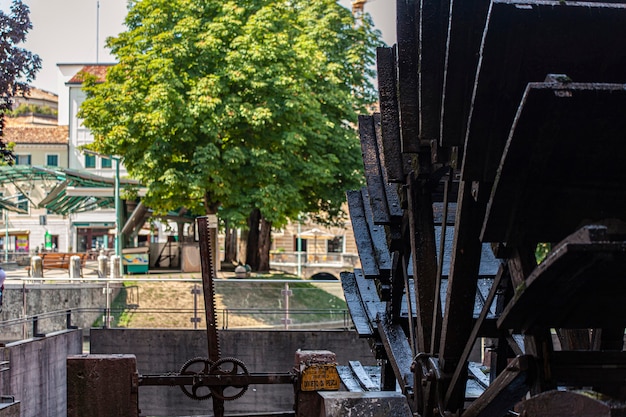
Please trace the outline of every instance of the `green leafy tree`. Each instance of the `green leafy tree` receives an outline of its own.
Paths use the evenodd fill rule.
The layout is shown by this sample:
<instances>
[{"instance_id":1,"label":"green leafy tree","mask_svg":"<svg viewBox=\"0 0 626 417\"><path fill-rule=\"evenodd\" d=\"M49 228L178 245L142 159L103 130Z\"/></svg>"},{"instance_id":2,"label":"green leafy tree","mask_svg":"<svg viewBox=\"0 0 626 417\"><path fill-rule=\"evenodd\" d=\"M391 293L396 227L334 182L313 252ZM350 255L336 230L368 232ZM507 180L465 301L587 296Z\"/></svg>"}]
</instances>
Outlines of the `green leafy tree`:
<instances>
[{"instance_id":1,"label":"green leafy tree","mask_svg":"<svg viewBox=\"0 0 626 417\"><path fill-rule=\"evenodd\" d=\"M252 0L246 1L145 0L131 2L126 23L128 30L107 42L119 63L109 69L105 82L99 83L86 78L87 99L81 107L81 116L96 138L95 147L99 152L121 155L130 174L148 187L145 203L160 213L182 206L197 212L216 213L218 209L233 222L242 224L255 209L266 226L281 225L302 212L324 211L333 216L339 214L345 190L357 186L360 180L360 152L354 125L356 114L374 99L370 70L378 37L369 20L356 29L350 12L332 0Z\"/></svg>"},{"instance_id":2,"label":"green leafy tree","mask_svg":"<svg viewBox=\"0 0 626 417\"><path fill-rule=\"evenodd\" d=\"M9 15L0 9L0 133L0 159L5 163L13 164L14 158L11 150L2 139L5 119L5 114L11 110L14 95L28 92L28 84L34 80L36 73L41 67L41 59L36 55L20 47L21 43L25 42L27 33L32 27L29 15L29 8L19 0L14 0L10 8Z\"/></svg>"}]
</instances>

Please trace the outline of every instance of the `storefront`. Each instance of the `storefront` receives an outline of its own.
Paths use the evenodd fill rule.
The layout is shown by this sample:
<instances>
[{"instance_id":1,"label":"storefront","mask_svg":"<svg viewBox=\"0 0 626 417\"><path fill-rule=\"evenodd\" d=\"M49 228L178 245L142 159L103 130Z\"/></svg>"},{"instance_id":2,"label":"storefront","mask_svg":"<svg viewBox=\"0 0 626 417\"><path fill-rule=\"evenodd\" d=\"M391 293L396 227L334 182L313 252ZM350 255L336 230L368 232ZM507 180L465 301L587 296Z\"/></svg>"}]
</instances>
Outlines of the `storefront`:
<instances>
[{"instance_id":1,"label":"storefront","mask_svg":"<svg viewBox=\"0 0 626 417\"><path fill-rule=\"evenodd\" d=\"M29 237L29 230L23 230L9 229L8 231L4 231L0 230L0 250L4 252L6 249L9 252L13 252L24 253L28 254L30 248ZM5 247L7 240L7 232L8 234L8 245Z\"/></svg>"},{"instance_id":2,"label":"storefront","mask_svg":"<svg viewBox=\"0 0 626 417\"><path fill-rule=\"evenodd\" d=\"M111 229L116 227L114 223L90 223L86 224L75 224L76 229L77 243L76 252L82 252L97 251L103 249L114 250L114 234L111 233Z\"/></svg>"}]
</instances>

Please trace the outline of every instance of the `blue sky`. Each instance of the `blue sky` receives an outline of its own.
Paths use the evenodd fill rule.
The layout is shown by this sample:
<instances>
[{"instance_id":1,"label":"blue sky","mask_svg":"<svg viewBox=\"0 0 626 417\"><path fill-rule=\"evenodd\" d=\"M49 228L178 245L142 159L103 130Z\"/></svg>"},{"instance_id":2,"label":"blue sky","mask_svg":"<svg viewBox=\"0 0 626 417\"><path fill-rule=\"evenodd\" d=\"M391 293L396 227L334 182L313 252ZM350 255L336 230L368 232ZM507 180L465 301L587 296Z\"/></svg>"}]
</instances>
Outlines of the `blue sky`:
<instances>
[{"instance_id":1,"label":"blue sky","mask_svg":"<svg viewBox=\"0 0 626 417\"><path fill-rule=\"evenodd\" d=\"M114 61L104 46L105 38L113 36L124 30L123 22L126 12L126 0L22 0L30 7L33 30L29 33L25 47L40 56L43 61L43 67L33 84L38 88L57 93L57 75L56 64L61 63L93 63L97 60L102 63ZM383 40L389 45L395 44L395 0L369 0L364 9L372 15L375 25L383 34ZM11 0L0 0L0 9L9 12ZM338 0L345 7L350 7L350 0ZM99 12L96 6L99 2Z\"/></svg>"}]
</instances>

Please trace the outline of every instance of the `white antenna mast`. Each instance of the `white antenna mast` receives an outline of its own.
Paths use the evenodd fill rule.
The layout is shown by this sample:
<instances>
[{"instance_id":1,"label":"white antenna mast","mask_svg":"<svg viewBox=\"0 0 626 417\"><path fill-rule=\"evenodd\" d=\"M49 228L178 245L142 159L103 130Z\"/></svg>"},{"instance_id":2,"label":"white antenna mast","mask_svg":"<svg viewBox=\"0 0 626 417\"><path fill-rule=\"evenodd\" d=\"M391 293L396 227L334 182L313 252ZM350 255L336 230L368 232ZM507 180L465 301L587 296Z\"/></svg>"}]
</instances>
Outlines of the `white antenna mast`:
<instances>
[{"instance_id":1,"label":"white antenna mast","mask_svg":"<svg viewBox=\"0 0 626 417\"><path fill-rule=\"evenodd\" d=\"M96 27L96 63L99 63L99 16L100 2L101 1L97 0Z\"/></svg>"}]
</instances>

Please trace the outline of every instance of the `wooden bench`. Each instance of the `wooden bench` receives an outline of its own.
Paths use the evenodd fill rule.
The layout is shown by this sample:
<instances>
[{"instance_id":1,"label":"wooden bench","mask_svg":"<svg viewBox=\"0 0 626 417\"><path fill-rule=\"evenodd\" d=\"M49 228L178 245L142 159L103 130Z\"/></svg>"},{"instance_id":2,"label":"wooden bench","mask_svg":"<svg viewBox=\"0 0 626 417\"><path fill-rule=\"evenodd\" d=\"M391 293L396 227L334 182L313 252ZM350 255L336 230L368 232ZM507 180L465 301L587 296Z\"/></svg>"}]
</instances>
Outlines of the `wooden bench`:
<instances>
[{"instance_id":1,"label":"wooden bench","mask_svg":"<svg viewBox=\"0 0 626 417\"><path fill-rule=\"evenodd\" d=\"M42 258L42 270L51 269L65 269L69 270L70 266L71 256L78 256L80 259L81 271L80 275L83 275L82 271L88 258L87 253L69 253L49 252L45 252L38 255ZM30 277L30 266L26 266L26 268Z\"/></svg>"}]
</instances>

